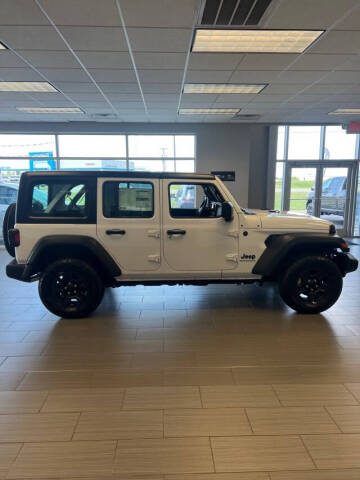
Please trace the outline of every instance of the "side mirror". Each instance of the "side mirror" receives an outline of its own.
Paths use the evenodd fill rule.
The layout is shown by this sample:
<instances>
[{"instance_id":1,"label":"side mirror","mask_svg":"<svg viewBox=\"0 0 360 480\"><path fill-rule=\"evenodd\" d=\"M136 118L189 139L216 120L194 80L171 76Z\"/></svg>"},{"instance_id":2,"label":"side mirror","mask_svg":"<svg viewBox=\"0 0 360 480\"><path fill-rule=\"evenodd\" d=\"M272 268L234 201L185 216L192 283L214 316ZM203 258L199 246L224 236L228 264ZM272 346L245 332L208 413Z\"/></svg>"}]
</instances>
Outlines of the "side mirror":
<instances>
[{"instance_id":1,"label":"side mirror","mask_svg":"<svg viewBox=\"0 0 360 480\"><path fill-rule=\"evenodd\" d=\"M233 218L233 207L231 203L229 202L223 202L222 205L222 210L221 215L224 219L224 220L228 222L232 220Z\"/></svg>"}]
</instances>

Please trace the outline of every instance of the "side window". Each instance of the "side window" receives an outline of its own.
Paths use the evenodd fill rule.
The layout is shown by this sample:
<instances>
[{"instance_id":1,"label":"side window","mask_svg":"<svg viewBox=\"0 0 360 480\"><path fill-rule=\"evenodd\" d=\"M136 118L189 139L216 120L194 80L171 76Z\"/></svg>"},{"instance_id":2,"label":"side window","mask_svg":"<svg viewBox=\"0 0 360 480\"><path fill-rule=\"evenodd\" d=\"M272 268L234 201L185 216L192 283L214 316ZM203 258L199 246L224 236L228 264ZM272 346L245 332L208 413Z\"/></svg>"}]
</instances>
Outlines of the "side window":
<instances>
[{"instance_id":1,"label":"side window","mask_svg":"<svg viewBox=\"0 0 360 480\"><path fill-rule=\"evenodd\" d=\"M193 218L197 217L204 218L215 218L221 216L221 205L224 200L222 196L214 184L196 183L193 184L173 183L169 185L169 195L170 215L175 218L180 217Z\"/></svg>"},{"instance_id":2,"label":"side window","mask_svg":"<svg viewBox=\"0 0 360 480\"><path fill-rule=\"evenodd\" d=\"M130 182L117 182L109 181L104 183L103 190L103 216L109 218L151 218L154 214L154 188L152 183Z\"/></svg>"},{"instance_id":3,"label":"side window","mask_svg":"<svg viewBox=\"0 0 360 480\"><path fill-rule=\"evenodd\" d=\"M31 212L31 216L42 217L54 217L83 218L87 216L87 207L88 187L83 183L79 183L75 182L71 183L68 181L60 181L38 184L33 185L32 191Z\"/></svg>"}]
</instances>

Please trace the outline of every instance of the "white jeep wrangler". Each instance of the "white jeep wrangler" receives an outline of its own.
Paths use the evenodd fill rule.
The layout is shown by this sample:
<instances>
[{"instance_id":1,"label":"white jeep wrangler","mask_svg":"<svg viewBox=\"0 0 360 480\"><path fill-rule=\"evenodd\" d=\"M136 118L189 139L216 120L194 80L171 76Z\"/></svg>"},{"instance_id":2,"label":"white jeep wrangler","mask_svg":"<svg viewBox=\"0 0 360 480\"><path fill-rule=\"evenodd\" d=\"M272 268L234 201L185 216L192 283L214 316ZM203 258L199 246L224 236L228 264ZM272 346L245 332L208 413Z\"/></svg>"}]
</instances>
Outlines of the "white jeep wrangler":
<instances>
[{"instance_id":1,"label":"white jeep wrangler","mask_svg":"<svg viewBox=\"0 0 360 480\"><path fill-rule=\"evenodd\" d=\"M44 305L54 314L64 317L80 317L88 315L97 308L103 298L104 288L131 285L242 283L273 281L278 282L281 297L292 308L301 313L316 313L326 310L336 302L342 290L342 279L346 273L356 270L358 262L349 252L347 243L335 234L335 227L331 223L314 217L286 212L248 210L239 206L226 187L216 176L198 174L95 171L81 172L60 171L56 172L27 172L22 175L17 203L11 205L5 215L4 238L9 253L16 257L7 267L7 276L27 282L39 279L39 294Z\"/></svg>"}]
</instances>

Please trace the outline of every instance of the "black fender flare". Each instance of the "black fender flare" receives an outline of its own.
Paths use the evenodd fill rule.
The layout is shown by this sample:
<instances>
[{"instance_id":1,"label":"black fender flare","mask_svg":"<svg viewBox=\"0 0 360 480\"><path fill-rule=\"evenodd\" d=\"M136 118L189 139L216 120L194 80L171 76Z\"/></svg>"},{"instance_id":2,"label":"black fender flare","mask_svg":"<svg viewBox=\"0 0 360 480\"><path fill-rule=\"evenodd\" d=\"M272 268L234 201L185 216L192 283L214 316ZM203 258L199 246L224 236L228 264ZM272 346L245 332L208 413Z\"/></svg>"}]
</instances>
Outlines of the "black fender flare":
<instances>
[{"instance_id":1,"label":"black fender flare","mask_svg":"<svg viewBox=\"0 0 360 480\"><path fill-rule=\"evenodd\" d=\"M274 274L281 263L291 254L297 255L302 251L324 251L341 249L344 252L348 252L349 249L345 241L340 237L328 234L299 232L294 233L278 234L271 234L265 241L266 248L253 268L252 273L255 274L270 277Z\"/></svg>"},{"instance_id":2,"label":"black fender flare","mask_svg":"<svg viewBox=\"0 0 360 480\"><path fill-rule=\"evenodd\" d=\"M30 254L27 263L33 270L36 266L41 261L41 257L46 248L57 249L65 247L70 250L75 247L76 248L88 252L96 258L103 269L110 278L113 278L121 275L121 270L114 260L100 243L95 239L91 237L83 235L50 235L43 238L37 242Z\"/></svg>"}]
</instances>

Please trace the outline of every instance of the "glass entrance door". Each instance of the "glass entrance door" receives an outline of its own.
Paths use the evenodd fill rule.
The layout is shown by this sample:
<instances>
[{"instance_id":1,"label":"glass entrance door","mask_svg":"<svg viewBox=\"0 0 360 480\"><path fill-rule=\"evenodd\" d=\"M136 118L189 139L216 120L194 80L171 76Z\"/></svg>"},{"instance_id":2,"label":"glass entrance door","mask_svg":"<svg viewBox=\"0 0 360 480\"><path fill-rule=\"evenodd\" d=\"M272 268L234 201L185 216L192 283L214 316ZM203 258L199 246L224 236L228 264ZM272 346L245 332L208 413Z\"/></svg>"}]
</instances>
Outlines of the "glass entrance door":
<instances>
[{"instance_id":1,"label":"glass entrance door","mask_svg":"<svg viewBox=\"0 0 360 480\"><path fill-rule=\"evenodd\" d=\"M322 181L322 187L320 197L320 218L330 221L335 225L338 232L345 233L346 229L345 226L347 223L349 199L348 196L348 185L350 184L349 169L348 167L321 167Z\"/></svg>"},{"instance_id":2,"label":"glass entrance door","mask_svg":"<svg viewBox=\"0 0 360 480\"><path fill-rule=\"evenodd\" d=\"M353 179L354 172L352 167L347 164L334 166L322 163L323 164L288 165L286 170L283 208L294 212L303 213L322 218L333 223L336 227L339 234L346 236L351 235L351 220L349 217L349 207L351 203L349 188Z\"/></svg>"}]
</instances>

